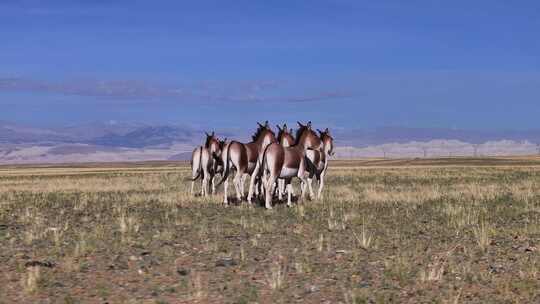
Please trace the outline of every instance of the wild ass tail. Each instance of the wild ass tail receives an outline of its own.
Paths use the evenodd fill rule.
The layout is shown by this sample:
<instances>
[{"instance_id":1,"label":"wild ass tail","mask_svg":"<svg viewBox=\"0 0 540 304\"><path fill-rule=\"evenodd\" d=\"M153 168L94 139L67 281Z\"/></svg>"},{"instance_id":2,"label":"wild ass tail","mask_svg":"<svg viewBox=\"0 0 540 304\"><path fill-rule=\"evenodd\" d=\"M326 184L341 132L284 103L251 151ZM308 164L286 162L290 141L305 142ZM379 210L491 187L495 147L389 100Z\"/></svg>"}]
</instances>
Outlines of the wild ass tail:
<instances>
[{"instance_id":1,"label":"wild ass tail","mask_svg":"<svg viewBox=\"0 0 540 304\"><path fill-rule=\"evenodd\" d=\"M258 177L262 177L263 176L266 169L265 167L266 163L265 164L266 157L266 153L268 149L272 144L268 144L265 148L263 154L263 155L261 163L261 167L258 173Z\"/></svg>"},{"instance_id":2,"label":"wild ass tail","mask_svg":"<svg viewBox=\"0 0 540 304\"><path fill-rule=\"evenodd\" d=\"M223 164L224 168L224 172L223 173L222 178L218 184L217 183L216 187L221 185L228 177L229 173L230 153L230 148L233 142L231 142L227 147L227 148L225 151L225 153L222 158L222 160L223 158L225 163Z\"/></svg>"},{"instance_id":3,"label":"wild ass tail","mask_svg":"<svg viewBox=\"0 0 540 304\"><path fill-rule=\"evenodd\" d=\"M193 181L197 180L200 176L202 172L202 146L198 148L200 148L199 159L197 166L198 166L197 173L196 177L188 178L188 180ZM192 166L194 165L192 162Z\"/></svg>"}]
</instances>

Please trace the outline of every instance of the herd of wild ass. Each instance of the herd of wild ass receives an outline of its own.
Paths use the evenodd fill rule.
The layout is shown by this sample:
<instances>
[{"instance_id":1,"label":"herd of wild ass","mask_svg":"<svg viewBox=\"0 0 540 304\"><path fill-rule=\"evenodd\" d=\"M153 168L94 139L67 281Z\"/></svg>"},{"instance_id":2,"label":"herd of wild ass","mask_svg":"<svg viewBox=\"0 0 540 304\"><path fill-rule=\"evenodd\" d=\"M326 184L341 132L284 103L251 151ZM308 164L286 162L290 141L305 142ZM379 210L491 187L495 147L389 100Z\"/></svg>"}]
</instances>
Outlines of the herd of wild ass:
<instances>
[{"instance_id":1,"label":"herd of wild ass","mask_svg":"<svg viewBox=\"0 0 540 304\"><path fill-rule=\"evenodd\" d=\"M228 204L228 175L234 175L233 183L238 201L241 201L245 193L244 189L245 179L249 175L250 179L247 197L247 201L250 205L254 196L264 196L266 209L271 209L275 191L277 190L279 201L287 193L287 206L291 206L291 197L293 193L291 182L294 177L298 177L301 182L301 196L304 200L306 186L309 190L309 196L313 199L312 181L315 176L319 184L317 198L320 198L328 165L329 156L333 155L333 140L327 127L324 131L318 130L318 135L312 130L311 123L303 124L298 122L299 127L293 138L293 129L288 129L286 123L283 127L277 126L279 132L277 138L266 120L264 124L258 123L258 128L249 143L243 143L236 141L219 140L214 133L208 134L204 145L198 147L193 151L191 163L192 173L191 194L193 194L195 180L202 178L201 195L207 196L210 181L213 195L217 186L224 184L224 204ZM216 185L214 179L217 173L222 175L221 181Z\"/></svg>"}]
</instances>

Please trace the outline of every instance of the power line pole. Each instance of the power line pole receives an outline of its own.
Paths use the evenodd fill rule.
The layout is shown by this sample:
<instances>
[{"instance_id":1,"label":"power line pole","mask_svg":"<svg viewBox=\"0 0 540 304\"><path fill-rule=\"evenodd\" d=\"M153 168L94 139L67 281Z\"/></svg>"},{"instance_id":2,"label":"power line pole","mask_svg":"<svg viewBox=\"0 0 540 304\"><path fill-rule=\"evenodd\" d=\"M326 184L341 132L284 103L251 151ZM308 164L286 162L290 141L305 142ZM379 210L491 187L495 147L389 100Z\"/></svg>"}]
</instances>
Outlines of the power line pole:
<instances>
[{"instance_id":1,"label":"power line pole","mask_svg":"<svg viewBox=\"0 0 540 304\"><path fill-rule=\"evenodd\" d=\"M423 151L423 157L426 158L427 158L428 154L428 148L424 146L421 148Z\"/></svg>"},{"instance_id":2,"label":"power line pole","mask_svg":"<svg viewBox=\"0 0 540 304\"><path fill-rule=\"evenodd\" d=\"M476 144L471 145L473 146L474 152L474 157L478 157L478 152L479 146L480 145Z\"/></svg>"}]
</instances>

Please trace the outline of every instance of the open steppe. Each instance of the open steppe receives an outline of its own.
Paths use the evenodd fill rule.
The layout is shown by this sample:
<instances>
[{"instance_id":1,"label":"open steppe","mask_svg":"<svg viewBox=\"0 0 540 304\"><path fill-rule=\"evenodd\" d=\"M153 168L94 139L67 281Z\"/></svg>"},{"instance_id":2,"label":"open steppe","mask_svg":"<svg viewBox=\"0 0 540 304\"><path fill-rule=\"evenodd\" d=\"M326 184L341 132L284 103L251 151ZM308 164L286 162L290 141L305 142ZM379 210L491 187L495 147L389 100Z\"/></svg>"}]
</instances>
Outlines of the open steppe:
<instances>
[{"instance_id":1,"label":"open steppe","mask_svg":"<svg viewBox=\"0 0 540 304\"><path fill-rule=\"evenodd\" d=\"M0 172L0 303L353 303L540 303L540 156L500 158L388 159L370 159L331 162L323 199L299 201L291 209L280 203L270 212L259 206L235 205L223 208L221 192L209 197L190 197L187 178L190 174L188 163L163 162L36 166L1 166Z\"/></svg>"}]
</instances>

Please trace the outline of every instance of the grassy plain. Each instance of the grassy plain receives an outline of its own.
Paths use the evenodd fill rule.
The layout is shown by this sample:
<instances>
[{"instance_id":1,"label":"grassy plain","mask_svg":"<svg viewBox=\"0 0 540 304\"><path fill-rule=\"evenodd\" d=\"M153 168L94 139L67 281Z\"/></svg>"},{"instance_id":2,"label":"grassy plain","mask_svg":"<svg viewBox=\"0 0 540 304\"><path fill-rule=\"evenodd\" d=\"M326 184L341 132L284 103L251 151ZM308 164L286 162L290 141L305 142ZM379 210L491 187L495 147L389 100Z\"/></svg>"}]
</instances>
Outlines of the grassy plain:
<instances>
[{"instance_id":1,"label":"grassy plain","mask_svg":"<svg viewBox=\"0 0 540 304\"><path fill-rule=\"evenodd\" d=\"M223 207L221 193L212 197L190 197L187 163L92 164L77 166L0 166L0 303L356 303L540 303L540 157L505 158L335 161L331 164L323 200L300 202L290 209L282 203L272 210L242 205Z\"/></svg>"}]
</instances>

